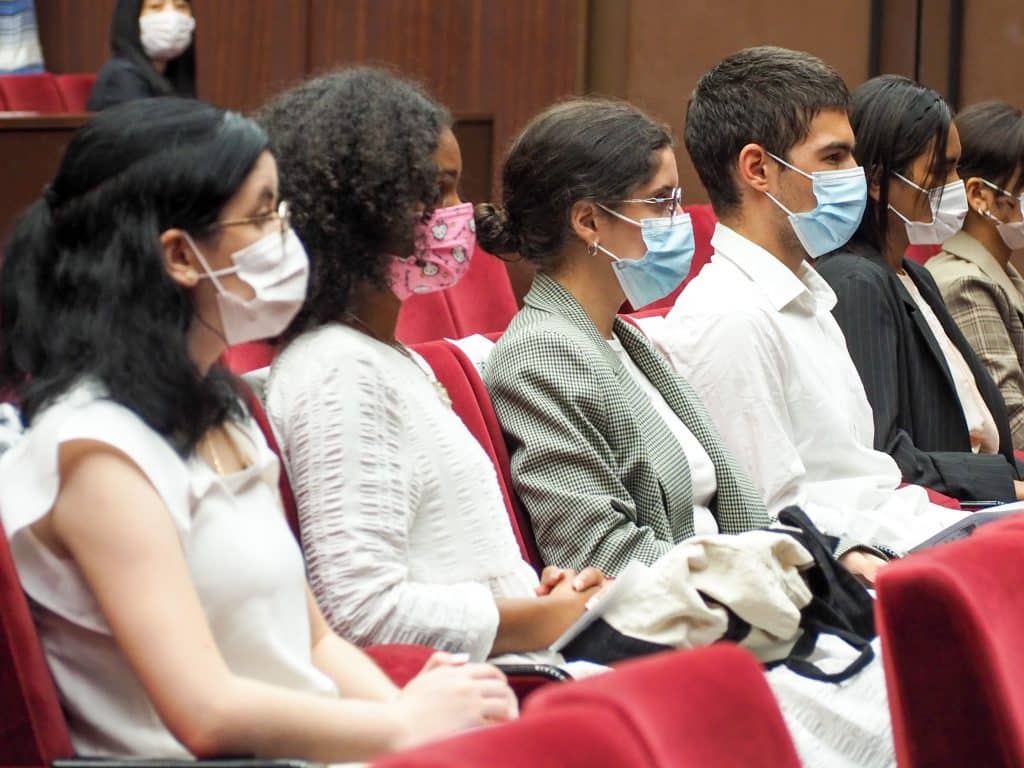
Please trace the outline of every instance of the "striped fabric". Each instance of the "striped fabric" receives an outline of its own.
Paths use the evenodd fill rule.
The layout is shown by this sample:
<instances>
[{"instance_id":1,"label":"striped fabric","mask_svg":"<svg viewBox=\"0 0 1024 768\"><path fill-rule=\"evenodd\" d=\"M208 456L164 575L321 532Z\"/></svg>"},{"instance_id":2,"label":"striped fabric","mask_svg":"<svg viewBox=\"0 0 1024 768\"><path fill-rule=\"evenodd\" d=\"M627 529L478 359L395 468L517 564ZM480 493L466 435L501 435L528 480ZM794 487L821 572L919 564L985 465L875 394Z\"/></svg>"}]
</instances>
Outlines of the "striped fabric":
<instances>
[{"instance_id":1,"label":"striped fabric","mask_svg":"<svg viewBox=\"0 0 1024 768\"><path fill-rule=\"evenodd\" d=\"M43 72L43 58L39 40L34 4L34 0L0 0L0 75Z\"/></svg>"},{"instance_id":2,"label":"striped fabric","mask_svg":"<svg viewBox=\"0 0 1024 768\"><path fill-rule=\"evenodd\" d=\"M689 467L677 441L577 301L553 279L540 273L520 310L488 359L485 378L510 449L513 484L530 516L544 563L576 568L593 565L614 576L634 559L651 563L681 540L693 536L693 506ZM737 533L766 526L769 518L753 485L728 454L702 403L687 382L675 375L641 332L618 319L613 330L630 356L706 450L715 465L718 492L711 506L722 533Z\"/></svg>"}]
</instances>

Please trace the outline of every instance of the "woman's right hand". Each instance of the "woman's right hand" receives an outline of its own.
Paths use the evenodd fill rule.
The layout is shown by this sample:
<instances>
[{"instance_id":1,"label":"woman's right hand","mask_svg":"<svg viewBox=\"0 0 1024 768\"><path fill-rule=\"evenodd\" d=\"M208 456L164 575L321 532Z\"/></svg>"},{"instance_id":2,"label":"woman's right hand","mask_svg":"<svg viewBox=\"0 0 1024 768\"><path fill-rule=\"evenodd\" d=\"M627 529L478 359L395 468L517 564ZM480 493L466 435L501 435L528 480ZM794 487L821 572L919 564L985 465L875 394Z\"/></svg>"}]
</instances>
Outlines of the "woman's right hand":
<instances>
[{"instance_id":1,"label":"woman's right hand","mask_svg":"<svg viewBox=\"0 0 1024 768\"><path fill-rule=\"evenodd\" d=\"M518 715L518 702L502 671L488 664L429 663L423 671L405 686L395 703L399 711L399 734L394 746L397 751L449 736L471 728L515 719Z\"/></svg>"}]
</instances>

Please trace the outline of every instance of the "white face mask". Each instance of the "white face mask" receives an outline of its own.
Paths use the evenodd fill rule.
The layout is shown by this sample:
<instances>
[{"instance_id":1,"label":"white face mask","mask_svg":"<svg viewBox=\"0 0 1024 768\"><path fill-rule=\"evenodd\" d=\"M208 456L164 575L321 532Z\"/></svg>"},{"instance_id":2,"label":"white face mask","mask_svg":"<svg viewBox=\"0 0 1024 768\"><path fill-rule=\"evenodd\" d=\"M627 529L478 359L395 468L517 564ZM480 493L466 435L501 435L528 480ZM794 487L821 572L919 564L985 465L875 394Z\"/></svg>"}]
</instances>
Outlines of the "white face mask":
<instances>
[{"instance_id":1,"label":"white face mask","mask_svg":"<svg viewBox=\"0 0 1024 768\"><path fill-rule=\"evenodd\" d=\"M1006 190L982 178L983 183L999 193L1018 201L1022 215L1022 221L1016 222L1004 222L987 210L980 213L994 222L998 233L1008 248L1014 251L1024 249L1024 196L1014 195Z\"/></svg>"},{"instance_id":2,"label":"white face mask","mask_svg":"<svg viewBox=\"0 0 1024 768\"><path fill-rule=\"evenodd\" d=\"M233 253L231 259L235 266L217 271L210 270L208 263L191 238L186 233L186 238L193 249L208 278L212 280L218 292L217 302L225 339L230 346L247 342L272 338L283 332L298 312L305 300L309 274L308 256L301 242L290 227L283 236L281 232L271 232L248 246ZM254 289L255 297L245 300L226 290L218 277L235 274Z\"/></svg>"},{"instance_id":3,"label":"white face mask","mask_svg":"<svg viewBox=\"0 0 1024 768\"><path fill-rule=\"evenodd\" d=\"M919 222L910 220L891 205L887 206L905 223L910 245L941 244L960 231L969 209L964 180L954 181L940 188L927 190L894 171L894 176L910 186L928 195L932 216L932 222Z\"/></svg>"},{"instance_id":4,"label":"white face mask","mask_svg":"<svg viewBox=\"0 0 1024 768\"><path fill-rule=\"evenodd\" d=\"M144 15L139 19L141 43L146 54L150 59L157 61L169 61L181 55L191 43L196 21L190 15L174 10L168 10Z\"/></svg>"}]
</instances>

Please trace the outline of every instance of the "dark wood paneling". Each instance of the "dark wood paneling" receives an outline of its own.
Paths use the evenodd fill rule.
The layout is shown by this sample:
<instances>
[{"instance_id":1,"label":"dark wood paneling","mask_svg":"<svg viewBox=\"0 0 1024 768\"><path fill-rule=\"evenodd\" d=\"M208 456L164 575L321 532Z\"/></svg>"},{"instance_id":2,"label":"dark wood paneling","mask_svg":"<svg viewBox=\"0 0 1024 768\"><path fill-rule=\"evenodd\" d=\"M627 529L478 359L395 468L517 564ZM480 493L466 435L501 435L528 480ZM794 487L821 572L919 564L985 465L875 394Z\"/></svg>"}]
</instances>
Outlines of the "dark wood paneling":
<instances>
[{"instance_id":1,"label":"dark wood paneling","mask_svg":"<svg viewBox=\"0 0 1024 768\"><path fill-rule=\"evenodd\" d=\"M1024 108L1024 64L1024 4L1018 0L966 0L964 9L962 65L961 70L961 103L966 106L983 100L1002 99L1020 108Z\"/></svg>"},{"instance_id":2,"label":"dark wood paneling","mask_svg":"<svg viewBox=\"0 0 1024 768\"><path fill-rule=\"evenodd\" d=\"M852 88L868 77L871 0L835 0L811 5L804 0L728 0L688 0L684 3L667 3L662 0L630 0L624 5L629 14L624 20L622 0L592 0L590 7L590 36L587 41L588 59L592 62L608 50L616 53L626 71L622 80L613 72L603 72L597 84L606 94L628 99L670 125L679 141L676 154L686 202L705 202L706 196L682 143L682 130L687 100L701 75L725 56L747 46L771 44L808 51L832 63ZM619 50L622 35L627 40L624 58Z\"/></svg>"},{"instance_id":3,"label":"dark wood paneling","mask_svg":"<svg viewBox=\"0 0 1024 768\"><path fill-rule=\"evenodd\" d=\"M582 28L586 12L582 0L518 0L504 3L491 0L311 0L310 70L315 72L357 62L377 63L393 67L423 82L430 92L455 113L487 115L493 119L495 155L491 164L494 181L505 147L533 114L557 99L578 91L582 82Z\"/></svg>"},{"instance_id":4,"label":"dark wood paneling","mask_svg":"<svg viewBox=\"0 0 1024 768\"><path fill-rule=\"evenodd\" d=\"M459 194L463 200L475 202L490 200L490 174L493 155L493 120L486 118L466 118L456 120L453 126L453 132L459 142L463 165Z\"/></svg>"},{"instance_id":5,"label":"dark wood paneling","mask_svg":"<svg viewBox=\"0 0 1024 768\"><path fill-rule=\"evenodd\" d=\"M5 174L4 183L0 185L0 244L5 241L17 215L40 196L44 187L54 176L65 148L77 129L88 119L87 115L24 116L0 116L0 164L12 172Z\"/></svg>"},{"instance_id":6,"label":"dark wood paneling","mask_svg":"<svg viewBox=\"0 0 1024 768\"><path fill-rule=\"evenodd\" d=\"M196 18L198 96L223 107L246 111L257 108L272 94L304 76L306 71L309 6L307 0L198 0L192 4Z\"/></svg>"},{"instance_id":7,"label":"dark wood paneling","mask_svg":"<svg viewBox=\"0 0 1024 768\"><path fill-rule=\"evenodd\" d=\"M36 0L35 7L46 68L51 72L63 73L96 72L108 58L111 20L116 0Z\"/></svg>"}]
</instances>

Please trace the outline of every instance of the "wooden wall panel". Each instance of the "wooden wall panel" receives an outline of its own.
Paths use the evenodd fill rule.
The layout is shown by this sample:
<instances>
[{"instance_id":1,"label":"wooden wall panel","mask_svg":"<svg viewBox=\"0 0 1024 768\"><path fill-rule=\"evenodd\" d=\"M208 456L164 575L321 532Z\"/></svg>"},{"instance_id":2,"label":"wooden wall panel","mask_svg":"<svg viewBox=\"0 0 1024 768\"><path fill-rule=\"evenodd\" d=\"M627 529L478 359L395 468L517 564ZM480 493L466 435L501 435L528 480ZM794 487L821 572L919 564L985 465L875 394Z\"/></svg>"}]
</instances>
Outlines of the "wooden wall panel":
<instances>
[{"instance_id":1,"label":"wooden wall panel","mask_svg":"<svg viewBox=\"0 0 1024 768\"><path fill-rule=\"evenodd\" d=\"M811 5L802 0L775 0L769 4L760 0L689 0L683 5L654 0L591 0L588 60L592 63L608 50L619 59L603 73L590 69L597 76L589 84L595 92L626 98L670 125L678 141L677 157L686 202L706 201L706 196L682 144L682 129L687 101L700 76L723 57L746 46L770 44L808 51L822 57L835 66L852 88L868 76L870 0L839 0ZM613 36L626 34L625 51L618 48ZM625 69L625 79L616 85L618 68ZM609 14L617 19L612 24L601 17Z\"/></svg>"},{"instance_id":2,"label":"wooden wall panel","mask_svg":"<svg viewBox=\"0 0 1024 768\"><path fill-rule=\"evenodd\" d=\"M110 27L116 0L36 0L35 7L46 68L51 72L62 73L96 72L109 57Z\"/></svg>"},{"instance_id":3,"label":"wooden wall panel","mask_svg":"<svg viewBox=\"0 0 1024 768\"><path fill-rule=\"evenodd\" d=\"M518 0L504 3L491 0L311 0L310 70L314 72L356 62L377 63L394 67L422 82L432 94L458 115L471 114L493 118L494 156L492 160L492 178L496 179L504 148L531 116L557 99L579 91L582 83L582 31L586 12L582 0Z\"/></svg>"},{"instance_id":4,"label":"wooden wall panel","mask_svg":"<svg viewBox=\"0 0 1024 768\"><path fill-rule=\"evenodd\" d=\"M988 99L1001 99L1024 109L1024 4L1017 0L966 0L963 30L963 50L961 74L961 105L967 105Z\"/></svg>"},{"instance_id":5,"label":"wooden wall panel","mask_svg":"<svg viewBox=\"0 0 1024 768\"><path fill-rule=\"evenodd\" d=\"M307 0L195 0L198 97L224 107L245 111L257 108L273 93L304 77L307 69L307 41L309 20L309 6Z\"/></svg>"}]
</instances>

